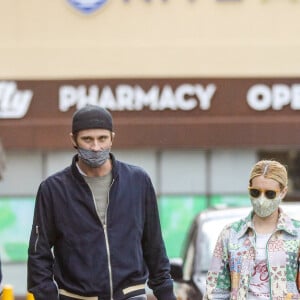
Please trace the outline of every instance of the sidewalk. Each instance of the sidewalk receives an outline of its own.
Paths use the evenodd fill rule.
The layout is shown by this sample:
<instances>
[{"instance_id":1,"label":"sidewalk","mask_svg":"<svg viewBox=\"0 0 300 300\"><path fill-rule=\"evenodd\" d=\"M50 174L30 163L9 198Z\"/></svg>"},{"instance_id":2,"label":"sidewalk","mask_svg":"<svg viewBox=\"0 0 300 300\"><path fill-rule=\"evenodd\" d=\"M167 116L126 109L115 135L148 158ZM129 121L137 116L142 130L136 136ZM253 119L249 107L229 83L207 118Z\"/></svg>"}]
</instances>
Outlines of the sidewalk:
<instances>
[{"instance_id":1,"label":"sidewalk","mask_svg":"<svg viewBox=\"0 0 300 300\"><path fill-rule=\"evenodd\" d=\"M7 284L13 286L14 294L16 300L18 300L25 299L27 291L27 264L25 263L2 263L2 270L3 278L2 282L4 286L5 285Z\"/></svg>"}]
</instances>

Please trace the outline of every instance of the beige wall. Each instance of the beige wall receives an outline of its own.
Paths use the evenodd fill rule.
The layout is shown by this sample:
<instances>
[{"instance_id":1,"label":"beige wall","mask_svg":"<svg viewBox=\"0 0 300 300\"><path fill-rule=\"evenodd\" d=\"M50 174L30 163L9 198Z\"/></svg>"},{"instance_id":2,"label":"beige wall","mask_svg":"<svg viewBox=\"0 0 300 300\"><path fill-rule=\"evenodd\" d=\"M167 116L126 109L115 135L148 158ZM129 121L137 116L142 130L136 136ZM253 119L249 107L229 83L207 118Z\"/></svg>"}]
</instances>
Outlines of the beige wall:
<instances>
[{"instance_id":1,"label":"beige wall","mask_svg":"<svg viewBox=\"0 0 300 300\"><path fill-rule=\"evenodd\" d=\"M300 76L300 0L247 0L233 1L201 0L171 0L164 2L160 0L152 0L149 4L144 0L131 0L127 3L122 0L109 0L106 5L95 13L87 16L77 11L68 4L66 0L11 0L1 1L0 14L0 79L19 79L76 78L136 77L229 76Z\"/></svg>"}]
</instances>

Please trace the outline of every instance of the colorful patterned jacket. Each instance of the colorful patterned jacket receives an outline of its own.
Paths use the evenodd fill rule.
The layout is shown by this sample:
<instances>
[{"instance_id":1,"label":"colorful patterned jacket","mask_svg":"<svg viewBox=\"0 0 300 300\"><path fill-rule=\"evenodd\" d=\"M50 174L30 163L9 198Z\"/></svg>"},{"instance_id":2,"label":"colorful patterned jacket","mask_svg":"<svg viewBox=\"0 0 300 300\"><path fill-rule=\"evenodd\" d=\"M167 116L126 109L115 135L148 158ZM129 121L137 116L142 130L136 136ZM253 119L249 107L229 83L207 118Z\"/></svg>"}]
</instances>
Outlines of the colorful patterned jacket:
<instances>
[{"instance_id":1,"label":"colorful patterned jacket","mask_svg":"<svg viewBox=\"0 0 300 300\"><path fill-rule=\"evenodd\" d=\"M252 221L253 211L246 218L225 226L220 235L216 244L210 268L207 275L207 281L206 294L202 299L221 299L242 300L247 299L248 289L255 260L255 237L254 226ZM280 208L280 213L277 228L271 236L266 246L270 284L270 292L272 300L277 300L300 299L299 288L296 283L297 276L299 272L300 227L300 222L289 218Z\"/></svg>"}]
</instances>

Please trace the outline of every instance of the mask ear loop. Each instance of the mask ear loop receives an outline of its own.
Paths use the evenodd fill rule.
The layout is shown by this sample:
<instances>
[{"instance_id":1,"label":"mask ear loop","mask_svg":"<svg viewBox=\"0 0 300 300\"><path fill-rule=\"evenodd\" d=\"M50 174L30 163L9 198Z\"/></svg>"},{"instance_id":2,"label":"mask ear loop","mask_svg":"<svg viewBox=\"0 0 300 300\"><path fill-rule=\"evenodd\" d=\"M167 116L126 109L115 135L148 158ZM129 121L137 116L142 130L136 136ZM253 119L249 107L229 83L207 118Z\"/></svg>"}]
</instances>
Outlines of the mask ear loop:
<instances>
[{"instance_id":1,"label":"mask ear loop","mask_svg":"<svg viewBox=\"0 0 300 300\"><path fill-rule=\"evenodd\" d=\"M287 186L283 188L280 192L280 197L282 201L287 191Z\"/></svg>"}]
</instances>

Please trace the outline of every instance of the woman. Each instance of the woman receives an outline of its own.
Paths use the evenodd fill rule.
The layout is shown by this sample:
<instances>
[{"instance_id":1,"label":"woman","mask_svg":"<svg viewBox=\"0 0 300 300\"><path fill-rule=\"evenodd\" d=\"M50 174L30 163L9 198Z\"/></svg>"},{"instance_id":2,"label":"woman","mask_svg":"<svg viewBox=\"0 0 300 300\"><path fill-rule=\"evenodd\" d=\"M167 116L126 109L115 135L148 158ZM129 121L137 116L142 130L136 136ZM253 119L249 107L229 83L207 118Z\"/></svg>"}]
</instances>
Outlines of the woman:
<instances>
[{"instance_id":1,"label":"woman","mask_svg":"<svg viewBox=\"0 0 300 300\"><path fill-rule=\"evenodd\" d=\"M211 266L207 276L206 294L203 299L234 299L239 300L248 299L252 300L257 299L300 299L299 286L297 288L297 273L299 269L300 229L300 221L293 220L286 215L279 206L287 191L288 177L286 168L277 161L269 160L262 160L255 164L251 172L249 183L249 194L253 210L246 218L225 226L218 239L213 255Z\"/></svg>"}]
</instances>

